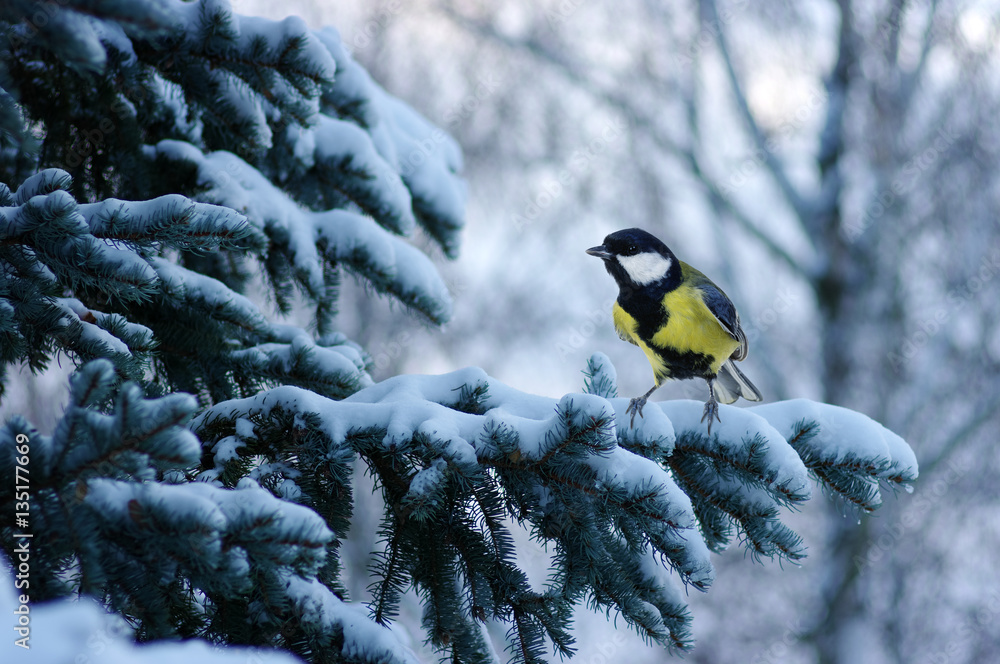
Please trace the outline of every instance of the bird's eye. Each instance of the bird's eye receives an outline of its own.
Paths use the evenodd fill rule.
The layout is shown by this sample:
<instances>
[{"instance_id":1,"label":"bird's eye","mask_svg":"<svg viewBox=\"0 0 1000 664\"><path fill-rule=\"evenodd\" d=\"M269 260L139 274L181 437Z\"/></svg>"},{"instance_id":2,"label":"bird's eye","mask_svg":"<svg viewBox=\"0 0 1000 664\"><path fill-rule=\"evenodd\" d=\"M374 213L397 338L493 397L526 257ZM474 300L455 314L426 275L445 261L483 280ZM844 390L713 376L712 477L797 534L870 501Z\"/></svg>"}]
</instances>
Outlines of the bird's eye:
<instances>
[{"instance_id":1,"label":"bird's eye","mask_svg":"<svg viewBox=\"0 0 1000 664\"><path fill-rule=\"evenodd\" d=\"M637 253L637 247L634 245L629 245L626 250L626 254L631 255L633 255Z\"/></svg>"}]
</instances>

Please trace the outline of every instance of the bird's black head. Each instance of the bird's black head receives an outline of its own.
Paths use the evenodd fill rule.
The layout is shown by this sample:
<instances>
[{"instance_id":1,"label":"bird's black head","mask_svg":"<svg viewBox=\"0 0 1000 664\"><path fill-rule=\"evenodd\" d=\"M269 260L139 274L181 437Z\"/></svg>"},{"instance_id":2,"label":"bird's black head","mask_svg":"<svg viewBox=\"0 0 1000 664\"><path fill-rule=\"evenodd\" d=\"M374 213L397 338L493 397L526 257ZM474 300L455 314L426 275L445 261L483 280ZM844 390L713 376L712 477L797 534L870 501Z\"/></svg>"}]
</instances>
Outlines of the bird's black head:
<instances>
[{"instance_id":1,"label":"bird's black head","mask_svg":"<svg viewBox=\"0 0 1000 664\"><path fill-rule=\"evenodd\" d=\"M648 287L662 287L668 289L676 285L681 280L681 271L679 262L669 248L657 238L645 231L635 228L618 231L606 236L602 245L588 249L586 253L603 259L606 268L616 281L621 289L637 290Z\"/></svg>"}]
</instances>

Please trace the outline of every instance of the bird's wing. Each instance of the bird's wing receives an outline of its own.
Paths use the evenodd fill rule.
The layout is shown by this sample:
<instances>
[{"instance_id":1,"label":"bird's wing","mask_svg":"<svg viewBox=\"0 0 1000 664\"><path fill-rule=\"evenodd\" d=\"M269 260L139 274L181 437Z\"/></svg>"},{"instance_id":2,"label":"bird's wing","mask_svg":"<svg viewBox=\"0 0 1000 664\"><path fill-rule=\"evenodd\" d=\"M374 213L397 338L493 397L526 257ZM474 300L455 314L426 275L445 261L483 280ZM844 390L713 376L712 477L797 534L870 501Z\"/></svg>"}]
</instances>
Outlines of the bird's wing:
<instances>
[{"instance_id":1,"label":"bird's wing","mask_svg":"<svg viewBox=\"0 0 1000 664\"><path fill-rule=\"evenodd\" d=\"M734 339L740 343L739 348L732 354L732 359L740 361L746 358L748 354L748 342L740 323L740 319L735 307L726 295L706 277L703 281L699 280L695 285L702 293L702 298L706 306L726 332Z\"/></svg>"}]
</instances>

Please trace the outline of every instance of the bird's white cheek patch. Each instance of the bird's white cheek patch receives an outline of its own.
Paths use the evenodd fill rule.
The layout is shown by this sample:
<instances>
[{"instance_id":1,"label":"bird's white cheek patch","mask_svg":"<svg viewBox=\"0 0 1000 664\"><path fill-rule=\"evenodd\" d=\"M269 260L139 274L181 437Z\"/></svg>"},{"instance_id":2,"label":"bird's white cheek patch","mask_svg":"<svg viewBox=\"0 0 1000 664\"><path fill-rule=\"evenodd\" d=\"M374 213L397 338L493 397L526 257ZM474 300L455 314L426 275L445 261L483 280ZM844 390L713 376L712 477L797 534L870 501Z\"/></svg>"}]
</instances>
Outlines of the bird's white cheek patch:
<instances>
[{"instance_id":1,"label":"bird's white cheek patch","mask_svg":"<svg viewBox=\"0 0 1000 664\"><path fill-rule=\"evenodd\" d=\"M655 252L647 252L630 256L616 256L618 260L629 276L636 284L644 286L662 279L670 269L672 264L671 260Z\"/></svg>"}]
</instances>

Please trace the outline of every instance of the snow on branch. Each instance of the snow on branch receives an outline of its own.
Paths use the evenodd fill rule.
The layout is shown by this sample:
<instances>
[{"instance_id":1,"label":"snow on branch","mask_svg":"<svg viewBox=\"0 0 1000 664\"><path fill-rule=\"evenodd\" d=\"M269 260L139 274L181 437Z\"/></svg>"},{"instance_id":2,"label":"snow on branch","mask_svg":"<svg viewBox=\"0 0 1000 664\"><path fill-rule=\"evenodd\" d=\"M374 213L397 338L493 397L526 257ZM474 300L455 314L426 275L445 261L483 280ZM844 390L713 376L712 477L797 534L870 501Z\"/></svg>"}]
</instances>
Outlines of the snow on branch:
<instances>
[{"instance_id":1,"label":"snow on branch","mask_svg":"<svg viewBox=\"0 0 1000 664\"><path fill-rule=\"evenodd\" d=\"M0 427L0 479L15 484L15 459L30 442L32 553L32 604L65 595L89 594L111 610L126 613L134 622L136 640L198 635L213 641L267 644L297 651L324 651L349 661L416 664L415 655L388 630L372 621L361 607L344 604L330 578L330 556L336 545L336 535L314 509L276 496L251 477L242 477L230 489L209 481L191 482L204 450L186 424L198 406L190 395L177 394L146 400L136 383L119 384L110 361L98 360L85 365L71 378L71 401L51 437L42 435L20 416ZM15 543L12 517L0 528L4 550L10 560ZM51 630L33 623L38 641L59 642ZM0 511L6 514L14 509L13 494L0 502Z\"/></svg>"},{"instance_id":2,"label":"snow on branch","mask_svg":"<svg viewBox=\"0 0 1000 664\"><path fill-rule=\"evenodd\" d=\"M26 359L32 368L42 368L54 351L65 350L81 361L104 357L113 361L120 378L141 381L164 345L185 360L173 362L169 353L160 360L174 384L191 392L229 398L239 393L233 381L249 392L279 383L300 385L332 397L343 397L370 383L365 353L342 336L331 332L316 340L301 329L270 323L255 303L220 280L158 256L167 248L197 255L223 248L264 247L264 233L233 208L196 202L174 194L140 202L111 199L92 204L78 204L67 190L73 182L64 170L46 169L26 180L13 194L4 186L0 192L0 260L6 278L0 281L0 332L7 340L0 358L4 365ZM383 252L367 269L383 283L399 272L415 283L429 282L446 294L443 285L433 283L436 273L421 254L409 271L395 268ZM362 252L345 240L337 246L360 261ZM406 246L404 258L419 252Z\"/></svg>"},{"instance_id":3,"label":"snow on branch","mask_svg":"<svg viewBox=\"0 0 1000 664\"><path fill-rule=\"evenodd\" d=\"M810 498L809 474L851 502L876 506L880 480L891 484L912 482L918 473L912 451L895 435L858 413L799 399L746 409L725 406L711 438L704 431L701 402L673 401L651 404L633 429L625 412L629 400L615 396L614 368L605 356L596 353L588 365L586 385L602 394L572 394L556 399L522 393L472 368L440 376L397 376L337 402L295 387L281 387L210 407L191 423L205 441L215 441L214 466L205 479L231 484L247 473L288 496L288 482L295 483L297 500L326 512L330 491L349 496L349 460L359 454L375 477L387 504L380 532L385 546L376 566L371 609L376 621L384 624L395 616L401 592L413 583L424 602L431 642L445 650L487 615L508 622L516 661L533 661L545 636L562 652L573 652L568 626L569 607L585 598L595 607L615 609L645 638L683 651L690 647L690 614L676 580L705 591L715 578L709 551L722 551L736 532L752 556L801 560L805 555L802 539L781 521L781 512ZM510 524L515 521L555 549L551 575L543 592L531 589L514 563ZM323 456L339 460L325 475L338 477L320 493L303 482ZM266 458L255 470L246 464L253 455ZM462 588L446 583L461 569ZM290 440L302 462L284 451Z\"/></svg>"},{"instance_id":4,"label":"snow on branch","mask_svg":"<svg viewBox=\"0 0 1000 664\"><path fill-rule=\"evenodd\" d=\"M173 0L168 5L174 19L169 34L135 44L140 60L171 58L171 66L160 69L164 77L184 88L191 102L204 109L205 135L213 142L228 136L236 136L244 147L255 151L268 149L272 144L271 117L284 115L297 124L307 125L315 121L320 87L332 82L336 66L327 49L311 36L303 20L295 16L278 21L235 15L227 2L204 0L191 3Z\"/></svg>"},{"instance_id":5,"label":"snow on branch","mask_svg":"<svg viewBox=\"0 0 1000 664\"><path fill-rule=\"evenodd\" d=\"M68 350L82 360L103 357L114 359L120 373L127 378L140 379L155 343L150 329L113 312L104 312L84 304L79 298L62 296L68 290L88 294L90 299L134 303L149 300L157 290L156 274L135 245L118 247L92 234L86 215L67 190L72 184L67 172L49 168L29 178L13 194L3 185L0 195L0 259L4 277L0 282L0 333L6 342L0 360L4 365L24 359L35 370L43 368L51 354L58 349ZM241 227L236 221L228 227L234 237L241 235ZM244 221L242 229L250 230Z\"/></svg>"},{"instance_id":6,"label":"snow on branch","mask_svg":"<svg viewBox=\"0 0 1000 664\"><path fill-rule=\"evenodd\" d=\"M729 542L735 524L753 556L776 556L797 560L805 556L800 537L779 521L779 509L808 499L811 493L805 466L785 439L763 418L747 409L728 408L713 437L709 438L701 421L703 403L689 400L676 400L658 404L679 432L672 455L665 461L695 504L704 537L714 550L722 550Z\"/></svg>"},{"instance_id":7,"label":"snow on branch","mask_svg":"<svg viewBox=\"0 0 1000 664\"><path fill-rule=\"evenodd\" d=\"M124 201L110 198L97 203L80 205L78 209L87 221L90 233L96 237L134 245L161 242L189 251L205 251L219 247L229 249L243 248L255 241L262 244L263 238L254 234L245 217L228 208L193 202L183 196L172 194L145 201Z\"/></svg>"},{"instance_id":8,"label":"snow on branch","mask_svg":"<svg viewBox=\"0 0 1000 664\"><path fill-rule=\"evenodd\" d=\"M377 151L368 132L351 122L320 116L316 126L311 128L289 127L288 139L294 151L308 168L287 178L283 184L315 208L344 207L351 203L389 231L402 235L411 235L416 225L410 193L399 174Z\"/></svg>"},{"instance_id":9,"label":"snow on branch","mask_svg":"<svg viewBox=\"0 0 1000 664\"><path fill-rule=\"evenodd\" d=\"M338 32L332 26L313 33L330 51L338 65L338 72L333 84L324 87L321 96L321 110L333 117L348 118L369 132L373 144L380 155L400 176L409 189L417 221L439 244L448 256L453 257L457 254L459 232L464 225L464 209L467 196L466 183L459 176L463 167L462 152L456 141L443 130L433 125L407 105L389 94L354 60L344 46Z\"/></svg>"},{"instance_id":10,"label":"snow on branch","mask_svg":"<svg viewBox=\"0 0 1000 664\"><path fill-rule=\"evenodd\" d=\"M338 33L332 28L311 32L294 16L278 22L232 14L224 2L172 3L181 20L174 35L153 41L159 58L164 50L173 53L177 63L163 75L186 92L185 102L201 110L204 127L199 133L211 150L223 147L219 140L226 134L239 136L250 152L270 151L280 166L269 160L260 164L266 176L315 211L354 205L391 232L408 235L417 221L451 257L457 253L458 231L464 226L465 184L459 175L463 165L456 141L377 85L346 51Z\"/></svg>"},{"instance_id":11,"label":"snow on branch","mask_svg":"<svg viewBox=\"0 0 1000 664\"><path fill-rule=\"evenodd\" d=\"M77 84L79 67L98 73L98 82L66 93L86 96L71 112L52 117L47 107L35 102L50 95L45 82L20 65L11 76L24 118L54 136L43 152L73 171L75 184L63 170L27 178L7 220L8 244L32 235L61 284L79 290L96 281L121 308L97 307L159 332L149 305L165 269L152 270L146 259L168 246L181 254L164 256L238 291L250 278L249 262L261 260L280 311L290 310L294 285L303 289L316 311L315 326L321 336L332 333L342 267L439 325L451 317L450 297L430 258L406 240L420 226L451 258L456 255L466 198L460 148L450 136L378 86L348 54L335 30L312 31L297 17L278 21L236 15L226 0L149 0L126 6L117 3L81 6L55 9L58 20L49 28L11 46L17 63L42 61ZM221 399L236 393L221 376L179 381L183 387ZM71 39L62 28L82 17L88 28ZM250 340L237 334L239 344L270 343L266 338ZM129 177L108 176L111 162ZM20 271L30 270L31 257L20 256ZM44 353L33 353L31 366L40 366ZM178 351L193 352L182 337ZM74 293L87 308L96 303ZM122 374L137 377L136 366ZM15 18L27 7L12 8Z\"/></svg>"},{"instance_id":12,"label":"snow on branch","mask_svg":"<svg viewBox=\"0 0 1000 664\"><path fill-rule=\"evenodd\" d=\"M126 377L139 379L149 359L149 353L155 349L156 343L152 330L145 326L130 322L123 316L113 313L105 313L86 307L76 298L53 298L47 301L52 304L52 310L60 311L61 317L53 331L53 336L63 347L71 350L82 358L110 358Z\"/></svg>"},{"instance_id":13,"label":"snow on branch","mask_svg":"<svg viewBox=\"0 0 1000 664\"><path fill-rule=\"evenodd\" d=\"M67 284L100 288L106 293L127 300L140 301L149 297L155 277L147 264L133 252L115 247L94 237L73 196L64 189L69 187L69 175L57 169L47 169L26 180L14 195L14 206L0 208L0 241L5 252L14 262L31 263L38 259ZM32 252L24 253L29 246Z\"/></svg>"},{"instance_id":14,"label":"snow on branch","mask_svg":"<svg viewBox=\"0 0 1000 664\"><path fill-rule=\"evenodd\" d=\"M629 621L646 627L652 639L683 645L688 641L685 623L676 622L687 610L674 591L650 582L642 565L628 566L627 545L662 556L686 582L707 589L714 574L690 504L662 466L616 445L615 412L606 399L586 394L569 395L558 401L517 392L473 368L442 376L408 376L393 378L335 402L297 388L279 387L250 398L220 403L204 412L192 424L206 441L239 436L241 420L259 423L256 432L303 441L310 435L320 450L349 450L363 458L382 484L389 506L382 529L387 547L380 564L381 578L373 585L374 613L380 622L392 618L402 588L414 581L441 620L430 636L440 647L451 641L445 634L468 633L474 616L491 614L520 621L519 637L531 641L545 634L562 649L571 647L564 620L551 620L556 607L586 594L599 604L620 609ZM544 594L532 590L515 565L505 520L512 518L527 525L537 537L552 541L567 566ZM431 572L441 565L458 566L475 589L471 618L456 609L465 601ZM240 465L245 447L217 448L215 478ZM265 424L272 416L297 423L283 433ZM307 469L288 458L274 458L296 471L288 477L304 476ZM647 606L664 606L668 615L650 623ZM303 500L314 505L324 497L306 495ZM249 451L258 453L268 445L258 442ZM293 433L309 422L308 432ZM452 543L440 549L442 537ZM270 444L280 450L280 437Z\"/></svg>"},{"instance_id":15,"label":"snow on branch","mask_svg":"<svg viewBox=\"0 0 1000 664\"><path fill-rule=\"evenodd\" d=\"M294 271L296 281L313 297L321 297L326 287L325 261L336 265L341 264L373 285L377 291L391 294L405 304L419 311L435 322L445 322L451 315L451 300L448 291L432 262L426 255L400 238L384 232L371 218L345 210L314 212L305 209L267 179L256 169L229 152L204 153L188 143L167 140L147 149L152 158L160 157L170 162L186 162L195 166L199 183L205 188L200 196L204 201L234 209L243 214L270 239L272 251L283 254Z\"/></svg>"},{"instance_id":16,"label":"snow on branch","mask_svg":"<svg viewBox=\"0 0 1000 664\"><path fill-rule=\"evenodd\" d=\"M823 483L824 487L866 512L872 512L882 504L880 484L911 490L910 484L918 477L918 465L914 453L902 438L864 415L844 408L799 399L760 406L750 409L769 420L791 444L812 474Z\"/></svg>"},{"instance_id":17,"label":"snow on branch","mask_svg":"<svg viewBox=\"0 0 1000 664\"><path fill-rule=\"evenodd\" d=\"M16 58L35 58L40 46L56 55L56 61L72 69L112 74L108 90L112 113L140 134L154 124L159 138L186 138L207 151L226 149L245 157L298 201L316 211L355 206L391 232L408 235L418 222L450 257L456 256L467 194L460 150L454 138L387 93L352 59L334 28L312 31L296 16L277 21L238 15L226 0L166 1L86 5L85 16L70 8L52 7L55 16L36 35L15 42ZM117 143L121 134L100 109L93 118L86 109L80 127L94 127L101 140L87 138L99 146L108 135ZM81 152L75 148L65 157L76 166L92 154L91 144Z\"/></svg>"}]
</instances>

